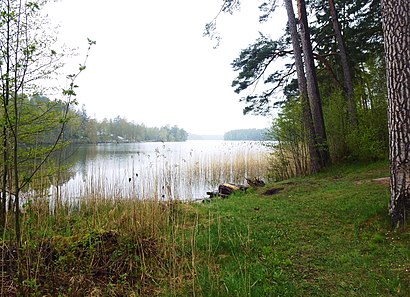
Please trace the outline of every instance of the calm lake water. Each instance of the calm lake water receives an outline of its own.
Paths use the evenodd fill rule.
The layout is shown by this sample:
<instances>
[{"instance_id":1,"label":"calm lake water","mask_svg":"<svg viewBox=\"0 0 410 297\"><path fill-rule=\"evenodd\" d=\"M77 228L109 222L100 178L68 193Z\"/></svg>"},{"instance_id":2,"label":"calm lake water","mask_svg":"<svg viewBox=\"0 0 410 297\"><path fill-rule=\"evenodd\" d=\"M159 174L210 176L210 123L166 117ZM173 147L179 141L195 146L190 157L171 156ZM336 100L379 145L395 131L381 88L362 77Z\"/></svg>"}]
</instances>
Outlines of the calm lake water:
<instances>
[{"instance_id":1,"label":"calm lake water","mask_svg":"<svg viewBox=\"0 0 410 297\"><path fill-rule=\"evenodd\" d=\"M206 191L215 190L219 184L224 182L245 183L245 177L254 178L252 177L265 178L267 171L268 150L261 142L241 141L199 141L193 141L166 143L135 143L90 145L80 146L73 156L74 163L71 178L62 185L59 192L64 200L75 200L86 197L113 198L162 199L164 200L173 199L189 200L206 197Z\"/></svg>"}]
</instances>

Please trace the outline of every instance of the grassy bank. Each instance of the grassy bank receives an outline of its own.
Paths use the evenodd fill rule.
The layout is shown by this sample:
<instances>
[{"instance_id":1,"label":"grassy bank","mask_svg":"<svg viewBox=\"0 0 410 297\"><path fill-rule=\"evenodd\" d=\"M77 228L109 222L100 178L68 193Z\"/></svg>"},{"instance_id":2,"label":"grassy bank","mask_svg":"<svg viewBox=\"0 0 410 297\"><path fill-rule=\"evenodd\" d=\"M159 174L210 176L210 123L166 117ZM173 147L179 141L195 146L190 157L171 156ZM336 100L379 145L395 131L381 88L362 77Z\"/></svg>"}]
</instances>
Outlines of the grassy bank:
<instances>
[{"instance_id":1,"label":"grassy bank","mask_svg":"<svg viewBox=\"0 0 410 297\"><path fill-rule=\"evenodd\" d=\"M373 180L389 175L386 163L375 164L339 166L313 177L293 179L235 195L223 200L215 200L210 203L198 204L166 203L89 199L76 209L63 205L55 215L50 215L46 203L37 202L27 206L24 213L24 240L20 255L20 264L15 263L16 249L8 238L13 234L6 234L2 246L2 294L7 297L17 293L20 276L20 291L34 296L140 296L396 296L410 296L410 232L392 233L390 229L387 207L389 196L388 185Z\"/></svg>"},{"instance_id":2,"label":"grassy bank","mask_svg":"<svg viewBox=\"0 0 410 297\"><path fill-rule=\"evenodd\" d=\"M204 217L208 214L209 219L204 219L202 230L198 233L197 246L202 253L202 273L197 276L204 295L211 296L410 296L410 233L391 233L387 211L387 206L389 197L388 186L372 180L388 175L388 169L383 163L369 165L337 167L317 176L290 180L274 185L275 188L284 188L276 195L262 195L266 188L244 196L238 196L200 207Z\"/></svg>"}]
</instances>

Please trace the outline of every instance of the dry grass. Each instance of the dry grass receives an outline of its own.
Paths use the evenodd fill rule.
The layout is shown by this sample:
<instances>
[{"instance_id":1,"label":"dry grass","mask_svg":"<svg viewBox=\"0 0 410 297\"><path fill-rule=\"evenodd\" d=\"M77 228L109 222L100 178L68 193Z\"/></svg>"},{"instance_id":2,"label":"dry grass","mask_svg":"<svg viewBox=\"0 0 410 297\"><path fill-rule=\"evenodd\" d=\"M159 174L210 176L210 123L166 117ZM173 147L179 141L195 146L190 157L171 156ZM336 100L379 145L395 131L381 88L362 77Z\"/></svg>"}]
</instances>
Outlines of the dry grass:
<instances>
[{"instance_id":1,"label":"dry grass","mask_svg":"<svg viewBox=\"0 0 410 297\"><path fill-rule=\"evenodd\" d=\"M1 255L0 269L1 277L0 296L7 296L104 296L148 296L165 295L175 296L199 292L197 268L203 260L197 254L197 234L200 226L197 208L194 204L181 203L181 197L189 200L206 187L212 188L223 182L243 183L245 177L265 177L267 170L266 153L248 146L241 150L209 156L198 156L177 165L158 155L156 164L138 175L147 177L137 183L114 177L109 181L103 168L96 168L78 188L69 190L53 187L51 191L42 185L35 185L36 192L24 194L21 221L22 245L20 249L14 244L13 217L10 213L0 247Z\"/></svg>"},{"instance_id":2,"label":"dry grass","mask_svg":"<svg viewBox=\"0 0 410 297\"><path fill-rule=\"evenodd\" d=\"M188 200L203 198L209 190L217 189L218 185L225 182L244 183L246 177L253 178L263 178L267 176L269 164L267 150L258 143L245 143L239 142L230 144L223 151L210 153L192 151L178 157L171 157L166 147L157 150L156 156L148 155L142 155L128 160L133 163L125 164L118 172L118 166L114 168L102 164L89 168L86 176L82 176L83 180L65 185L57 192L62 194L61 199L74 201L81 197L97 196L104 199L119 198L129 198L169 200L173 199ZM140 162L144 165L138 167L134 162ZM53 198L57 191L53 191Z\"/></svg>"},{"instance_id":3,"label":"dry grass","mask_svg":"<svg viewBox=\"0 0 410 297\"><path fill-rule=\"evenodd\" d=\"M100 200L95 197L82 200L79 205L61 204L51 210L46 200L39 199L25 206L22 219L22 245L18 258L16 245L13 240L3 240L1 247L2 296L13 296L18 293L33 296L59 296L126 296L133 293L143 296L159 295L165 291L176 292L191 282L192 275L186 272L192 270L190 258L180 257L181 244L186 242L184 236L195 231L195 213L188 205L173 201L166 202L125 199Z\"/></svg>"}]
</instances>

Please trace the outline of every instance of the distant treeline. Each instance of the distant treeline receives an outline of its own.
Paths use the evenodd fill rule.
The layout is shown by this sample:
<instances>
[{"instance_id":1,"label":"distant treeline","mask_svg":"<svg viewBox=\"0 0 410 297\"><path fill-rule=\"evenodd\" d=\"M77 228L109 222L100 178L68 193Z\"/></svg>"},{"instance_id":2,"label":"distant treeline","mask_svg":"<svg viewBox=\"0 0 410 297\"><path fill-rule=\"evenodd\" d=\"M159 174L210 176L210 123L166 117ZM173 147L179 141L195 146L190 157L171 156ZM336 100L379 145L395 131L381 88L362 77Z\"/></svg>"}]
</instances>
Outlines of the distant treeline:
<instances>
[{"instance_id":1,"label":"distant treeline","mask_svg":"<svg viewBox=\"0 0 410 297\"><path fill-rule=\"evenodd\" d=\"M93 143L116 142L146 142L150 141L155 142L159 141L170 142L187 140L188 134L185 130L177 127L168 125L163 127L148 127L143 124L137 124L129 121L119 116L113 119L106 119L99 121L88 116L84 108L79 110L72 106L69 107L68 118L65 124L64 140L76 143ZM36 143L46 143L51 139L55 139L59 132L59 126L53 127L51 123L58 123L66 106L64 102L56 100L50 100L46 97L42 96L34 96L31 98L21 98L22 104L27 114L34 114L42 111L47 115L47 119L43 119L38 125L43 125L42 134L36 133Z\"/></svg>"},{"instance_id":2,"label":"distant treeline","mask_svg":"<svg viewBox=\"0 0 410 297\"><path fill-rule=\"evenodd\" d=\"M188 134L184 129L181 129L176 126L167 125L159 128L157 127L148 127L143 124L136 124L118 116L113 119L106 119L99 121L91 119L86 116L82 116L82 134L75 138L80 142L94 143L111 142L146 142L150 141L155 142L159 141L170 142L178 142L187 140Z\"/></svg>"},{"instance_id":3,"label":"distant treeline","mask_svg":"<svg viewBox=\"0 0 410 297\"><path fill-rule=\"evenodd\" d=\"M256 141L265 139L265 135L267 131L266 129L241 129L237 130L232 130L224 134L224 140L254 140Z\"/></svg>"}]
</instances>

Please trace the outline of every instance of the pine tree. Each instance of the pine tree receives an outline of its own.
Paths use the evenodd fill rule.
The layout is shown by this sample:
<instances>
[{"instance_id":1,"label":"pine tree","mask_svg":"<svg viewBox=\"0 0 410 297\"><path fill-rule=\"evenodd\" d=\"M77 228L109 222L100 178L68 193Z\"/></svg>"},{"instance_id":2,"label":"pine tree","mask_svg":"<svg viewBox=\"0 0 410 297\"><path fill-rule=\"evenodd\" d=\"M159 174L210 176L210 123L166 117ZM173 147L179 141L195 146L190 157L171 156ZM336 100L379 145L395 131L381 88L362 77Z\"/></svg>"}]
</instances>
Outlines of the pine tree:
<instances>
[{"instance_id":1,"label":"pine tree","mask_svg":"<svg viewBox=\"0 0 410 297\"><path fill-rule=\"evenodd\" d=\"M406 0L383 0L382 5L387 70L389 113L390 158L391 179L390 184L391 193L390 212L392 219L392 226L395 228L405 225L407 212L410 210L410 67L409 63L410 59L410 1Z\"/></svg>"}]
</instances>

